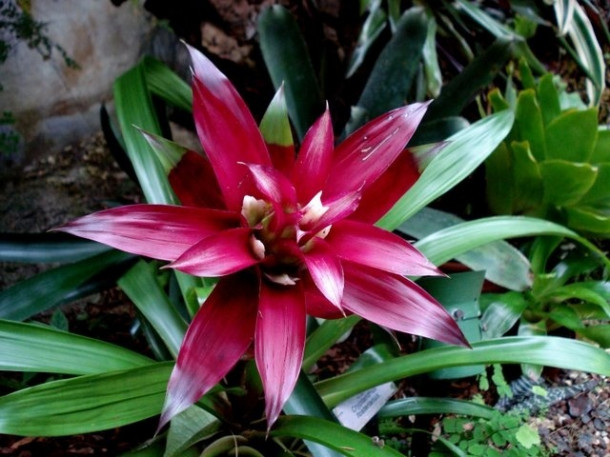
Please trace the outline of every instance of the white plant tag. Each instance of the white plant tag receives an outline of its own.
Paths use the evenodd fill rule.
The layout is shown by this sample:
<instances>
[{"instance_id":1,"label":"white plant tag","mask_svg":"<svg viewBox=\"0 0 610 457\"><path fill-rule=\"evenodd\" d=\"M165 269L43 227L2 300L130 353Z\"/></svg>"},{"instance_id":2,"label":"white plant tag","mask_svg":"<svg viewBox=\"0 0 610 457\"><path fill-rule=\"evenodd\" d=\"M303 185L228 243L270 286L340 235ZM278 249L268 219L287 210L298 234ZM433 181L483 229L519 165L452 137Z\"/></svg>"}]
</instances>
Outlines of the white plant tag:
<instances>
[{"instance_id":1,"label":"white plant tag","mask_svg":"<svg viewBox=\"0 0 610 457\"><path fill-rule=\"evenodd\" d=\"M350 398L333 408L333 412L341 424L356 431L360 431L364 426L385 404L397 390L396 386L392 381L372 388Z\"/></svg>"}]
</instances>

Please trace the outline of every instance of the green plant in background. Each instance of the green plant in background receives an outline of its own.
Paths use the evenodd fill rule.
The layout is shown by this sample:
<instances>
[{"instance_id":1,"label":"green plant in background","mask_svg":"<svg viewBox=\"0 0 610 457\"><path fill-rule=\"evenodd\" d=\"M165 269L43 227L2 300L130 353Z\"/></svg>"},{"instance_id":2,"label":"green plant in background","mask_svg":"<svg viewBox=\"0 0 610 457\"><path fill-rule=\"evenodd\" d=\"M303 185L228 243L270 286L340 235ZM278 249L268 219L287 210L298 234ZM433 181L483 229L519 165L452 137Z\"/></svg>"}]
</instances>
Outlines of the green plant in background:
<instances>
[{"instance_id":1,"label":"green plant in background","mask_svg":"<svg viewBox=\"0 0 610 457\"><path fill-rule=\"evenodd\" d=\"M603 347L610 348L610 283L607 279L607 265L602 264L602 258L594 253L564 242L560 238L536 238L528 248L528 254L531 260L533 282L531 288L521 292L515 291L482 295L481 302L483 311L481 320L484 338L493 338L501 336L510 330L517 324L517 332L524 335L531 334L541 335L554 332L563 327L574 332L578 337L594 341ZM527 367L527 372L535 379L540 373L540 368Z\"/></svg>"},{"instance_id":2,"label":"green plant in background","mask_svg":"<svg viewBox=\"0 0 610 457\"><path fill-rule=\"evenodd\" d=\"M495 112L511 108L515 113L515 123L508 137L486 161L487 194L490 207L496 214L526 214L557 221L584 234L605 237L610 236L610 130L604 126L598 126L598 109L584 107L577 97L570 97L552 74L547 73L536 81L525 63L520 63L520 79L524 89L516 91L510 83L504 98L497 89L490 94L491 103Z\"/></svg>"},{"instance_id":3,"label":"green plant in background","mask_svg":"<svg viewBox=\"0 0 610 457\"><path fill-rule=\"evenodd\" d=\"M436 444L428 457L465 456L473 456L496 457L506 456L515 457L540 457L553 455L541 445L541 441L535 426L528 424L529 415L507 415L495 410L490 419L477 419L451 416L443 418L441 422L441 436L445 439Z\"/></svg>"}]
</instances>

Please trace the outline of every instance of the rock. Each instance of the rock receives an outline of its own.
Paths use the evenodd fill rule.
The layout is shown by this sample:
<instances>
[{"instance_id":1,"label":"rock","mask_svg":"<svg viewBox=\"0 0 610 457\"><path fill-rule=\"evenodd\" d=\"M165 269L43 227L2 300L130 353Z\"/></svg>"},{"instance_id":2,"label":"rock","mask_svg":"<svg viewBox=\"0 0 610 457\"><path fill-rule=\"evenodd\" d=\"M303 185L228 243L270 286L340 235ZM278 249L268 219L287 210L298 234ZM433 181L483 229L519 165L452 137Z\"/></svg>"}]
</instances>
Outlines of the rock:
<instances>
[{"instance_id":1,"label":"rock","mask_svg":"<svg viewBox=\"0 0 610 457\"><path fill-rule=\"evenodd\" d=\"M55 43L63 48L68 56L76 61L80 68L69 68L59 52L53 52L50 58L46 60L35 50L29 48L23 41L16 44L7 60L2 66L2 83L4 90L0 92L0 104L3 110L10 111L15 118L14 128L24 140L24 148L11 160L19 166L36 156L37 151L59 151L69 143L90 135L99 129L99 105L111 99L113 82L117 76L136 63L140 56L142 47L152 29L152 23L143 9L132 2L128 2L117 8L108 0L91 1L73 0L31 0L31 13L34 19L47 25L44 33Z\"/></svg>"}]
</instances>

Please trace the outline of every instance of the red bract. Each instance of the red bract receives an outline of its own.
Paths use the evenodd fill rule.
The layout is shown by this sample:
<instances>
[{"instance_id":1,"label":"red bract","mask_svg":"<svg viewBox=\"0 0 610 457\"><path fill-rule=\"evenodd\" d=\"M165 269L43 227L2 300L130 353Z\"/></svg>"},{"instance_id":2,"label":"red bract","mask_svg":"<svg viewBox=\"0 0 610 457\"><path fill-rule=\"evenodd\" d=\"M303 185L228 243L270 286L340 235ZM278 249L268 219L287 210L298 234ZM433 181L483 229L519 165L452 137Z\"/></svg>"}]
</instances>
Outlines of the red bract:
<instances>
[{"instance_id":1,"label":"red bract","mask_svg":"<svg viewBox=\"0 0 610 457\"><path fill-rule=\"evenodd\" d=\"M278 417L298 378L304 349L306 313L322 317L339 317L352 312L386 327L456 344L467 344L455 322L433 298L404 276L439 275L438 269L404 239L370 224L386 212L418 176L416 164L404 149L426 111L427 104L413 104L392 111L370 122L335 148L328 109L306 134L297 159L280 157L282 149L292 154L292 146L266 144L251 114L230 82L206 57L191 48L193 64L194 116L198 134L208 158L188 152L170 173L170 181L182 202L192 206L136 205L98 212L67 224L61 230L137 254L170 261L168 267L201 277L221 277L218 284L194 318L183 341L169 385L159 427L195 402L224 377L254 341L254 353L265 391L267 421L270 427ZM211 198L197 198L199 192Z\"/></svg>"}]
</instances>

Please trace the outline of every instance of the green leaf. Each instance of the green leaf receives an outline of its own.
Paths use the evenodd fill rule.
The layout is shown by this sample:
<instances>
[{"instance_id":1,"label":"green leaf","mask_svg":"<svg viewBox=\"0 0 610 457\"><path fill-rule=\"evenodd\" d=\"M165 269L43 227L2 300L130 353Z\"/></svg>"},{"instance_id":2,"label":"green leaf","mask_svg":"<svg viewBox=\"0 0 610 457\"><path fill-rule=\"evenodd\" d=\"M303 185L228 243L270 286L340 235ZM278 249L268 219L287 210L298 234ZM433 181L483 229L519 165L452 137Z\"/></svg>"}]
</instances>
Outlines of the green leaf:
<instances>
[{"instance_id":1,"label":"green leaf","mask_svg":"<svg viewBox=\"0 0 610 457\"><path fill-rule=\"evenodd\" d=\"M515 325L519 320L523 312L529 304L523 294L515 292L508 292L504 294L485 294L481 297L482 303L487 302L485 309L481 317L481 325L483 332L483 339L489 339L501 337Z\"/></svg>"},{"instance_id":2,"label":"green leaf","mask_svg":"<svg viewBox=\"0 0 610 457\"><path fill-rule=\"evenodd\" d=\"M503 36L509 37L514 35L513 30L493 18L477 5L464 0L457 0L456 4L460 10L464 12L480 25L497 38Z\"/></svg>"},{"instance_id":3,"label":"green leaf","mask_svg":"<svg viewBox=\"0 0 610 457\"><path fill-rule=\"evenodd\" d=\"M492 419L495 410L488 406L479 404L469 401L450 398L413 397L390 401L378 412L378 418L384 418L428 414L434 415L445 414L453 414L470 416L488 419Z\"/></svg>"},{"instance_id":4,"label":"green leaf","mask_svg":"<svg viewBox=\"0 0 610 457\"><path fill-rule=\"evenodd\" d=\"M547 299L552 298L553 300L564 301L571 299L576 299L595 304L601 308L606 314L607 318L610 318L610 304L606 297L596 292L594 288L588 287L588 283L572 283L555 289L550 293L550 297L542 297Z\"/></svg>"},{"instance_id":5,"label":"green leaf","mask_svg":"<svg viewBox=\"0 0 610 457\"><path fill-rule=\"evenodd\" d=\"M192 91L189 85L163 63L149 56L145 56L140 65L142 66L148 90L168 103L174 106L187 111L192 111Z\"/></svg>"},{"instance_id":6,"label":"green leaf","mask_svg":"<svg viewBox=\"0 0 610 457\"><path fill-rule=\"evenodd\" d=\"M484 269L486 279L497 284L512 290L524 290L532 286L529 262L521 252L505 241L495 241L455 256L456 260L475 271ZM398 227L398 231L419 239L431 235L435 232L464 222L461 218L445 212L426 207Z\"/></svg>"},{"instance_id":7,"label":"green leaf","mask_svg":"<svg viewBox=\"0 0 610 457\"><path fill-rule=\"evenodd\" d=\"M140 185L148 203L155 203L176 204L177 200L170 186L164 171L147 141L141 134L138 128L157 135L161 135L161 129L153 107L145 76L144 65L140 64L125 73L116 80L114 86L115 105L122 133L125 141L126 151L132 163Z\"/></svg>"},{"instance_id":8,"label":"green leaf","mask_svg":"<svg viewBox=\"0 0 610 457\"><path fill-rule=\"evenodd\" d=\"M332 422L317 418L305 416L282 416L270 433L271 436L292 437L314 441L350 457L378 457L403 456L389 446L383 447L376 446L369 436L354 431Z\"/></svg>"},{"instance_id":9,"label":"green leaf","mask_svg":"<svg viewBox=\"0 0 610 457\"><path fill-rule=\"evenodd\" d=\"M478 91L489 85L511 55L515 44L515 39L497 38L494 43L473 60L464 70L443 87L440 95L430 106L425 119L430 120L459 115Z\"/></svg>"},{"instance_id":10,"label":"green leaf","mask_svg":"<svg viewBox=\"0 0 610 457\"><path fill-rule=\"evenodd\" d=\"M365 110L370 120L394 108L404 105L407 99L408 92L413 82L422 54L428 26L428 19L422 7L413 7L404 12L398 23L396 32L380 54L356 106ZM361 125L350 123L352 130Z\"/></svg>"},{"instance_id":11,"label":"green leaf","mask_svg":"<svg viewBox=\"0 0 610 457\"><path fill-rule=\"evenodd\" d=\"M475 170L498 145L508 133L512 125L513 119L512 112L505 111L487 117L464 129L447 139L448 145L431 161L415 184L409 190L377 224L382 227L390 230L395 228L422 208L449 190Z\"/></svg>"},{"instance_id":12,"label":"green leaf","mask_svg":"<svg viewBox=\"0 0 610 457\"><path fill-rule=\"evenodd\" d=\"M170 423L170 427L167 436L167 444L163 457L181 457L186 450L200 441L209 438L219 431L221 427L221 423L212 415L196 405L195 404L173 418Z\"/></svg>"},{"instance_id":13,"label":"green leaf","mask_svg":"<svg viewBox=\"0 0 610 457\"><path fill-rule=\"evenodd\" d=\"M25 234L9 233L2 233L0 237L0 261L7 262L14 262L37 263L56 262L61 263L78 261L110 250L111 248L100 243L84 240L58 233L29 233Z\"/></svg>"},{"instance_id":14,"label":"green leaf","mask_svg":"<svg viewBox=\"0 0 610 457\"><path fill-rule=\"evenodd\" d=\"M534 446L538 446L542 443L539 435L537 429L528 424L522 424L516 432L515 437L520 444L528 450Z\"/></svg>"},{"instance_id":15,"label":"green leaf","mask_svg":"<svg viewBox=\"0 0 610 457\"><path fill-rule=\"evenodd\" d=\"M593 108L586 110L568 111L563 113L548 124L546 130L547 152L546 158L550 159L560 159L575 162L588 162L592 155L597 139L598 126L597 121L597 109Z\"/></svg>"},{"instance_id":16,"label":"green leaf","mask_svg":"<svg viewBox=\"0 0 610 457\"><path fill-rule=\"evenodd\" d=\"M160 413L165 395L166 388L173 363L157 363L127 370L86 376L50 382L37 386L17 391L0 398L0 433L27 436L59 436L86 433L118 427L152 417Z\"/></svg>"},{"instance_id":17,"label":"green leaf","mask_svg":"<svg viewBox=\"0 0 610 457\"><path fill-rule=\"evenodd\" d=\"M554 7L558 30L558 34L565 35L569 29L571 23L573 19L575 1L571 0L560 0L553 3Z\"/></svg>"},{"instance_id":18,"label":"green leaf","mask_svg":"<svg viewBox=\"0 0 610 457\"><path fill-rule=\"evenodd\" d=\"M92 292L92 288L87 285L91 284L97 284L89 281L97 275L104 276L110 276L110 278L102 278L101 284L108 287L108 282L114 282L116 278L134 259L134 255L112 250L107 252L70 264L46 271L19 283L5 290L0 293L0 318L11 320L24 320L34 315L60 304Z\"/></svg>"},{"instance_id":19,"label":"green leaf","mask_svg":"<svg viewBox=\"0 0 610 457\"><path fill-rule=\"evenodd\" d=\"M182 157L189 149L163 137L140 129L138 129L150 146L161 166L166 176L168 176L173 168L179 163Z\"/></svg>"},{"instance_id":20,"label":"green leaf","mask_svg":"<svg viewBox=\"0 0 610 457\"><path fill-rule=\"evenodd\" d=\"M133 267L119 280L118 284L143 314L157 332L164 342L171 354L176 357L187 328L187 324L172 305L156 278L156 267L141 260Z\"/></svg>"},{"instance_id":21,"label":"green leaf","mask_svg":"<svg viewBox=\"0 0 610 457\"><path fill-rule=\"evenodd\" d=\"M305 44L295 20L286 9L278 5L274 5L263 10L259 16L258 27L261 51L276 91L284 83L289 115L301 141L306 132L324 110L323 100Z\"/></svg>"},{"instance_id":22,"label":"green leaf","mask_svg":"<svg viewBox=\"0 0 610 457\"><path fill-rule=\"evenodd\" d=\"M578 202L579 206L589 206L596 209L599 209L600 213L608 215L608 210L610 210L610 163L606 162L595 166L597 169L597 178L587 193Z\"/></svg>"},{"instance_id":23,"label":"green leaf","mask_svg":"<svg viewBox=\"0 0 610 457\"><path fill-rule=\"evenodd\" d=\"M429 10L426 12L428 16L428 25L426 39L424 44L422 56L424 64L424 71L426 80L427 92L431 97L438 97L441 91L443 81L442 80L442 75L436 50L437 38L437 23L434 17Z\"/></svg>"},{"instance_id":24,"label":"green leaf","mask_svg":"<svg viewBox=\"0 0 610 457\"><path fill-rule=\"evenodd\" d=\"M417 282L440 303L456 321L460 329L469 343L473 343L481 340L481 329L479 320L480 312L479 299L484 279L484 271L469 271L452 274L450 278L440 277L430 277L422 278ZM479 374L484 371L485 367L481 365L473 365L439 369L429 373L428 376L433 379L450 379L461 378ZM426 339L423 348L429 348L441 346L445 344L434 340Z\"/></svg>"},{"instance_id":25,"label":"green leaf","mask_svg":"<svg viewBox=\"0 0 610 457\"><path fill-rule=\"evenodd\" d=\"M566 208L567 222L569 226L582 233L591 235L607 237L610 236L610 214L604 214L593 208L581 207Z\"/></svg>"},{"instance_id":26,"label":"green leaf","mask_svg":"<svg viewBox=\"0 0 610 457\"><path fill-rule=\"evenodd\" d=\"M552 311L548 314L548 318L554 321L560 325L572 330L576 330L580 329L584 327L583 323L578 314L573 308L565 304L560 304L553 306Z\"/></svg>"},{"instance_id":27,"label":"green leaf","mask_svg":"<svg viewBox=\"0 0 610 457\"><path fill-rule=\"evenodd\" d=\"M16 371L73 374L90 374L127 369L152 363L149 358L118 346L36 324L29 324L0 320L0 370L7 371Z\"/></svg>"},{"instance_id":28,"label":"green leaf","mask_svg":"<svg viewBox=\"0 0 610 457\"><path fill-rule=\"evenodd\" d=\"M567 24L567 33L573 43L576 53L577 60L586 72L589 78L586 85L587 92L590 106L599 105L605 84L605 62L603 53L595 35L593 28L583 7L577 2L572 2L574 8L572 21Z\"/></svg>"},{"instance_id":29,"label":"green leaf","mask_svg":"<svg viewBox=\"0 0 610 457\"><path fill-rule=\"evenodd\" d=\"M542 201L543 187L540 168L533 155L528 142L512 142L511 146L513 162L512 168L514 193L513 212L524 213L538 207Z\"/></svg>"},{"instance_id":30,"label":"green leaf","mask_svg":"<svg viewBox=\"0 0 610 457\"><path fill-rule=\"evenodd\" d=\"M415 245L435 264L439 265L466 251L496 240L517 237L543 235L554 235L566 237L576 240L595 252L601 253L595 246L574 232L558 224L545 220L520 216L496 216L462 223L436 232L418 241ZM610 261L605 259L606 265Z\"/></svg>"},{"instance_id":31,"label":"green leaf","mask_svg":"<svg viewBox=\"0 0 610 457\"><path fill-rule=\"evenodd\" d=\"M283 410L286 414L293 415L305 416L335 423L337 422L336 418L324 403L304 371L301 371L296 385L291 395L284 405ZM331 448L320 444L320 441L305 439L305 443L312 454L313 457L335 457L339 454Z\"/></svg>"},{"instance_id":32,"label":"green leaf","mask_svg":"<svg viewBox=\"0 0 610 457\"><path fill-rule=\"evenodd\" d=\"M518 335L521 337L546 337L547 333L547 326L545 320L540 320L536 322L527 322L522 316L518 330ZM544 367L549 365L540 362L529 361L521 363L521 370L524 376L526 376L530 379L537 380L541 375Z\"/></svg>"},{"instance_id":33,"label":"green leaf","mask_svg":"<svg viewBox=\"0 0 610 457\"><path fill-rule=\"evenodd\" d=\"M532 154L536 161L540 162L547 157L547 150L544 124L542 115L542 111L533 89L528 89L520 92L518 97L515 115L515 128L517 132L516 137L523 141L527 141Z\"/></svg>"},{"instance_id":34,"label":"green leaf","mask_svg":"<svg viewBox=\"0 0 610 457\"><path fill-rule=\"evenodd\" d=\"M293 141L292 132L288 116L288 112L285 98L283 92L283 88L280 88L273 98L266 111L260 123L260 130L267 144L271 144L286 147L293 146Z\"/></svg>"},{"instance_id":35,"label":"green leaf","mask_svg":"<svg viewBox=\"0 0 610 457\"><path fill-rule=\"evenodd\" d=\"M498 363L507 364L529 363L561 368L585 371L606 375L610 375L610 355L603 350L586 343L574 340L555 337L507 337L474 343L472 349L461 347L444 347L425 350L417 353L399 357L370 367L322 381L316 384L319 392L326 404L332 407L349 397L374 386L406 377L429 372L437 369L465 365Z\"/></svg>"},{"instance_id":36,"label":"green leaf","mask_svg":"<svg viewBox=\"0 0 610 457\"><path fill-rule=\"evenodd\" d=\"M607 349L610 348L610 324L602 324L598 325L593 325L588 327L577 329L576 332L580 335L588 339L597 343L602 347Z\"/></svg>"},{"instance_id":37,"label":"green leaf","mask_svg":"<svg viewBox=\"0 0 610 457\"><path fill-rule=\"evenodd\" d=\"M440 142L466 128L471 124L464 118L459 116L453 116L451 117L443 118L425 122L419 126L409 143L409 148L419 145L423 145Z\"/></svg>"},{"instance_id":38,"label":"green leaf","mask_svg":"<svg viewBox=\"0 0 610 457\"><path fill-rule=\"evenodd\" d=\"M543 190L544 188L543 200L545 203L559 206L569 206L577 204L592 187L597 178L597 168L587 163L583 163L571 162L563 160L546 160L540 164L540 171L543 181Z\"/></svg>"},{"instance_id":39,"label":"green leaf","mask_svg":"<svg viewBox=\"0 0 610 457\"><path fill-rule=\"evenodd\" d=\"M486 195L488 204L492 212L496 214L512 214L516 211L514 207L516 190L515 188L512 170L513 170L513 155L505 140L501 143L485 161L486 189Z\"/></svg>"},{"instance_id":40,"label":"green leaf","mask_svg":"<svg viewBox=\"0 0 610 457\"><path fill-rule=\"evenodd\" d=\"M551 73L547 73L541 77L538 83L537 95L542 113L544 124L547 125L561 114L561 107L559 97L559 93L554 82L554 75Z\"/></svg>"},{"instance_id":41,"label":"green leaf","mask_svg":"<svg viewBox=\"0 0 610 457\"><path fill-rule=\"evenodd\" d=\"M610 128L602 126L598 126L598 133L597 142L594 149L590 159L591 163L595 163L610 162Z\"/></svg>"},{"instance_id":42,"label":"green leaf","mask_svg":"<svg viewBox=\"0 0 610 457\"><path fill-rule=\"evenodd\" d=\"M386 26L387 14L381 9L381 0L377 0L369 3L369 12L362 27L355 47L347 67L346 78L350 78L360 66L364 60L367 53L371 46L379 36Z\"/></svg>"}]
</instances>

